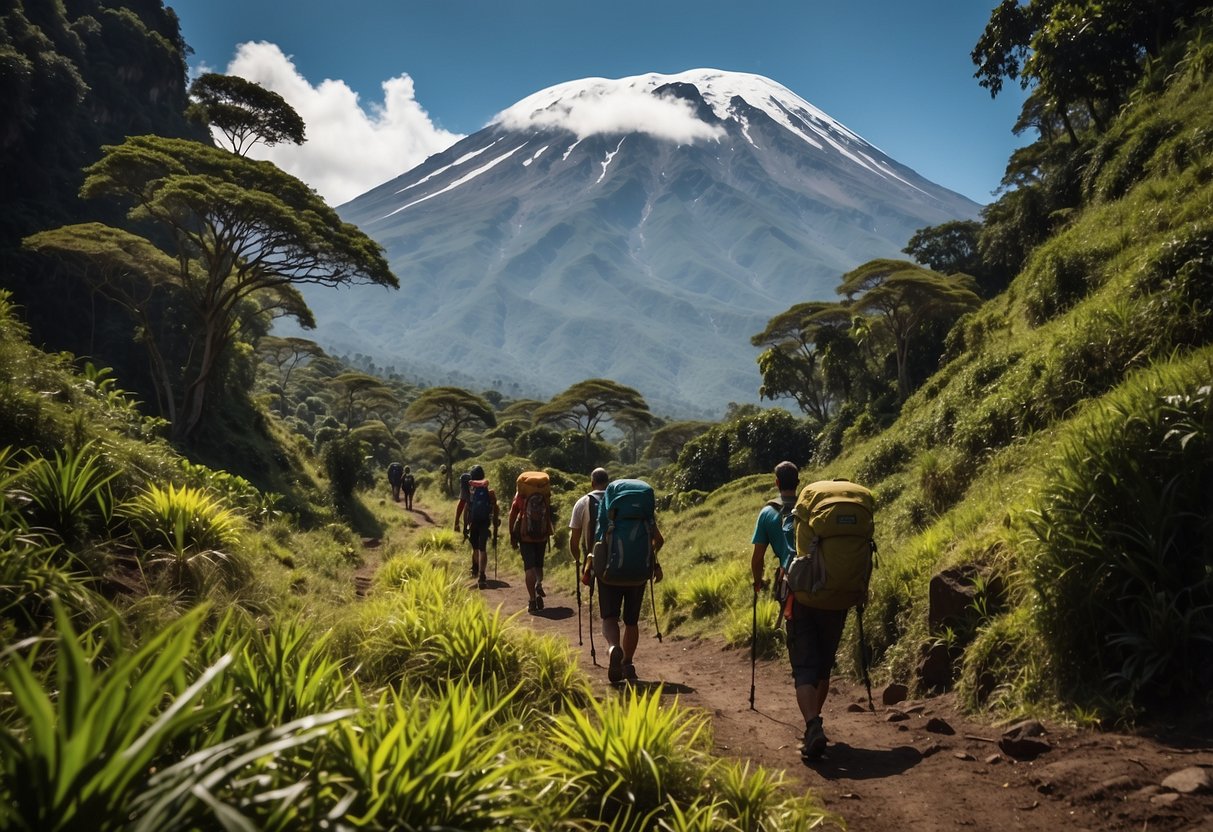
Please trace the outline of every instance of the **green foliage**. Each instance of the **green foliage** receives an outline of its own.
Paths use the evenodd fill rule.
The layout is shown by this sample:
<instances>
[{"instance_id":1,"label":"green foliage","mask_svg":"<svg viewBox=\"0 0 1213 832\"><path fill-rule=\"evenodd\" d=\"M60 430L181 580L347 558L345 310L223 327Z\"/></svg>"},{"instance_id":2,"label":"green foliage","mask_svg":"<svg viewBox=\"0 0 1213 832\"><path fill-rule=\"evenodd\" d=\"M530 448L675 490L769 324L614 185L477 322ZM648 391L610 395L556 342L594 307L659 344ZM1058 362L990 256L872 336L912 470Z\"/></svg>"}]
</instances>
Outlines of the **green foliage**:
<instances>
[{"instance_id":1,"label":"green foliage","mask_svg":"<svg viewBox=\"0 0 1213 832\"><path fill-rule=\"evenodd\" d=\"M352 436L341 436L325 444L321 456L333 498L340 505L348 503L352 498L356 487L371 485L369 474L364 465L365 450L362 442Z\"/></svg>"},{"instance_id":2,"label":"green foliage","mask_svg":"<svg viewBox=\"0 0 1213 832\"><path fill-rule=\"evenodd\" d=\"M16 477L17 499L25 502L30 526L50 534L51 538L73 546L82 542L86 536L108 523L113 513L114 499L110 485L118 473L107 470L106 460L92 449L90 442L76 450L56 451L51 459L34 456L25 463ZM85 564L96 568L99 564Z\"/></svg>"},{"instance_id":3,"label":"green foliage","mask_svg":"<svg viewBox=\"0 0 1213 832\"><path fill-rule=\"evenodd\" d=\"M204 73L195 78L190 87L189 93L194 102L187 112L192 116L197 116L224 135L235 154L244 155L258 143L270 146L285 142L301 145L305 140L305 124L296 111L278 94L244 78L213 73Z\"/></svg>"},{"instance_id":4,"label":"green foliage","mask_svg":"<svg viewBox=\"0 0 1213 832\"><path fill-rule=\"evenodd\" d=\"M1156 374L1140 380L1082 421L1068 436L1024 522L1033 535L1029 565L1039 602L1039 623L1069 695L1083 696L1091 680L1108 680L1114 693L1129 703L1150 703L1204 691L1206 685L1186 671L1190 667L1208 667L1213 655L1213 538L1207 494L1213 481L1213 393L1197 380L1210 378L1210 365L1196 365L1186 374Z\"/></svg>"},{"instance_id":5,"label":"green foliage","mask_svg":"<svg viewBox=\"0 0 1213 832\"><path fill-rule=\"evenodd\" d=\"M753 606L740 604L730 607L730 613L726 619L723 632L726 644L731 647L749 649L753 637L759 658L769 659L782 657L784 653L784 631L781 625L781 609L779 603L767 595L760 595L757 606L757 623L755 627L754 612Z\"/></svg>"},{"instance_id":6,"label":"green foliage","mask_svg":"<svg viewBox=\"0 0 1213 832\"><path fill-rule=\"evenodd\" d=\"M748 474L773 471L776 464L787 459L799 465L807 461L814 447L813 431L807 423L796 419L784 410L775 408L713 428L685 445L678 458L675 485L679 491L713 490L731 479Z\"/></svg>"}]
</instances>

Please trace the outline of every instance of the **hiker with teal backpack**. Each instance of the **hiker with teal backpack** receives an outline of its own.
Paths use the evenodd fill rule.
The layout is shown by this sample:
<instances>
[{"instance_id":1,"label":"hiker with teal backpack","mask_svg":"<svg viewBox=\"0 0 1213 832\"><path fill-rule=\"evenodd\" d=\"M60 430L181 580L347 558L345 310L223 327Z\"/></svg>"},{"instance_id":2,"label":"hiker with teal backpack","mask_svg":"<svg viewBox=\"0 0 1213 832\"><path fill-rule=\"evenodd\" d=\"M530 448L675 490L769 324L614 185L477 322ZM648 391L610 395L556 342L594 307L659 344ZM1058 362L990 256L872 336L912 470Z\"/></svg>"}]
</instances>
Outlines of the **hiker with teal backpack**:
<instances>
[{"instance_id":1,"label":"hiker with teal backpack","mask_svg":"<svg viewBox=\"0 0 1213 832\"><path fill-rule=\"evenodd\" d=\"M798 468L793 462L783 461L774 468L778 497L767 502L759 513L752 537L753 550L751 561L754 594L753 598L754 614L751 642L752 681L750 699L750 706L754 708L754 675L756 663L756 616L758 595L769 585L764 579L764 561L768 549L772 550L778 561L774 579L770 584L775 599L782 607L787 595L786 584L783 577L795 554L794 514L798 485Z\"/></svg>"},{"instance_id":2,"label":"hiker with teal backpack","mask_svg":"<svg viewBox=\"0 0 1213 832\"><path fill-rule=\"evenodd\" d=\"M469 537L470 523L466 513L470 499L470 483L472 478L470 472L465 472L459 476L460 496L456 507L454 523L454 531L461 532L460 520L462 516L464 521L463 526L463 538L470 543ZM473 547L471 558L471 575L476 576L480 571L480 566Z\"/></svg>"},{"instance_id":3,"label":"hiker with teal backpack","mask_svg":"<svg viewBox=\"0 0 1213 832\"><path fill-rule=\"evenodd\" d=\"M402 479L404 471L404 466L399 462L394 461L388 467L387 472L387 476L392 493L393 501L398 502L400 498Z\"/></svg>"},{"instance_id":4,"label":"hiker with teal backpack","mask_svg":"<svg viewBox=\"0 0 1213 832\"><path fill-rule=\"evenodd\" d=\"M570 514L569 527L569 550L574 559L576 570L576 574L580 575L583 561L589 556L597 535L597 523L599 508L610 480L608 472L602 468L596 468L591 474L591 490L576 501ZM579 579L576 586L578 614L579 647L582 643L581 610L581 589L582 583ZM592 621L592 608L591 611L591 658L596 664L596 655L593 644Z\"/></svg>"},{"instance_id":5,"label":"hiker with teal backpack","mask_svg":"<svg viewBox=\"0 0 1213 832\"><path fill-rule=\"evenodd\" d=\"M792 509L795 554L783 570L778 591L784 597L783 616L787 629L787 643L797 702L806 724L800 752L806 763L820 758L828 745L821 713L829 688L829 681L849 609L858 606L860 641L866 682L866 651L862 642L862 612L874 563L873 517L874 501L870 490L844 479L812 482L801 490ZM784 491L794 464L782 463L776 468L780 490L780 534L786 538L788 525ZM760 557L752 560L756 588L763 586Z\"/></svg>"},{"instance_id":6,"label":"hiker with teal backpack","mask_svg":"<svg viewBox=\"0 0 1213 832\"><path fill-rule=\"evenodd\" d=\"M595 546L583 569L583 582L598 587L602 634L608 645L608 680L612 683L637 681L634 659L639 637L639 620L643 605L645 585L660 582L663 576L657 555L664 542L655 520L655 499L652 486L640 480L622 479L609 483L599 506ZM656 609L654 600L654 619L656 625ZM659 625L656 637L661 638Z\"/></svg>"}]
</instances>

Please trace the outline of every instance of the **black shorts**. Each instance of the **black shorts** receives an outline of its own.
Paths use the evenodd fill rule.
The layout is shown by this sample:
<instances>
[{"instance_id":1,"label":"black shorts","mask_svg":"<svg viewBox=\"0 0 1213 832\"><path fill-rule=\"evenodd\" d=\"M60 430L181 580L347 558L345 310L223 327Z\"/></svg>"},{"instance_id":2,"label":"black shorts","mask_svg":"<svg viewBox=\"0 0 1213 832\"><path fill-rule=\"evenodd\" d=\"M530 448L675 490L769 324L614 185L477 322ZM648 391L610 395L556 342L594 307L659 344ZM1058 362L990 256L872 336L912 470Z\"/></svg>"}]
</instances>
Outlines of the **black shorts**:
<instances>
[{"instance_id":1,"label":"black shorts","mask_svg":"<svg viewBox=\"0 0 1213 832\"><path fill-rule=\"evenodd\" d=\"M792 616L788 624L787 640L793 678L796 686L815 685L829 679L845 624L847 610L824 610L807 607L793 600Z\"/></svg>"},{"instance_id":2,"label":"black shorts","mask_svg":"<svg viewBox=\"0 0 1213 832\"><path fill-rule=\"evenodd\" d=\"M624 624L633 625L638 624L642 606L645 588L644 584L637 586L618 586L605 584L598 580L597 587L599 592L600 616L604 619L620 618L622 609L622 620Z\"/></svg>"},{"instance_id":3,"label":"black shorts","mask_svg":"<svg viewBox=\"0 0 1213 832\"><path fill-rule=\"evenodd\" d=\"M473 523L469 527L469 541L473 550L482 551L486 549L490 535L490 528L488 522L482 525Z\"/></svg>"},{"instance_id":4,"label":"black shorts","mask_svg":"<svg viewBox=\"0 0 1213 832\"><path fill-rule=\"evenodd\" d=\"M542 570L544 566L545 553L547 546L547 542L541 543L519 541L519 549L523 560L524 570L537 569Z\"/></svg>"}]
</instances>

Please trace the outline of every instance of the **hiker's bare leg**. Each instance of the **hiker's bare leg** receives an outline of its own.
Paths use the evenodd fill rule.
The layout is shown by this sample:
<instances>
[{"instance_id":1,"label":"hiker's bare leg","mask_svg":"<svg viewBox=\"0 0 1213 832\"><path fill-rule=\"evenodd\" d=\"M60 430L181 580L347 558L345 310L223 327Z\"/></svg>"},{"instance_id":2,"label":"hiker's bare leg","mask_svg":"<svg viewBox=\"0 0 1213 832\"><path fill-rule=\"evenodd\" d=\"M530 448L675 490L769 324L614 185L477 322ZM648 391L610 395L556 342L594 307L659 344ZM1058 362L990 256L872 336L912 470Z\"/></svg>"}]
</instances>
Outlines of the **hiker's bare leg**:
<instances>
[{"instance_id":1,"label":"hiker's bare leg","mask_svg":"<svg viewBox=\"0 0 1213 832\"><path fill-rule=\"evenodd\" d=\"M625 662L632 662L638 644L639 634L639 629L638 625L634 625L624 624L622 630L622 637L620 645L624 652L624 658Z\"/></svg>"},{"instance_id":2,"label":"hiker's bare leg","mask_svg":"<svg viewBox=\"0 0 1213 832\"><path fill-rule=\"evenodd\" d=\"M809 720L820 715L822 707L829 690L829 680L825 679L814 685L800 685L796 687L797 704L807 724Z\"/></svg>"},{"instance_id":3,"label":"hiker's bare leg","mask_svg":"<svg viewBox=\"0 0 1213 832\"><path fill-rule=\"evenodd\" d=\"M525 584L529 597L533 600L536 595L536 591L535 591L537 580L536 576L537 570L533 568L525 569Z\"/></svg>"},{"instance_id":4,"label":"hiker's bare leg","mask_svg":"<svg viewBox=\"0 0 1213 832\"><path fill-rule=\"evenodd\" d=\"M483 550L475 550L474 555L479 570L479 574L483 576L487 574L488 557L487 556L487 549Z\"/></svg>"},{"instance_id":5,"label":"hiker's bare leg","mask_svg":"<svg viewBox=\"0 0 1213 832\"><path fill-rule=\"evenodd\" d=\"M602 621L602 634L609 647L620 647L620 633L619 618L604 618Z\"/></svg>"}]
</instances>

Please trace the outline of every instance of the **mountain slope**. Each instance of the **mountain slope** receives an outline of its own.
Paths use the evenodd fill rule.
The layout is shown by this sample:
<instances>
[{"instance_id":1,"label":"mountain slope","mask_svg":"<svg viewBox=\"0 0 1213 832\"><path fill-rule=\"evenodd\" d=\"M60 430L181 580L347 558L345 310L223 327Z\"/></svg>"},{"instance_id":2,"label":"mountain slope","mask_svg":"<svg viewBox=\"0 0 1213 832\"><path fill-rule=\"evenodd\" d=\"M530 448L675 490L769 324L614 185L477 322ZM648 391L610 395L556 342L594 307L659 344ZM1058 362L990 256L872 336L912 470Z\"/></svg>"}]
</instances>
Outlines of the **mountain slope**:
<instances>
[{"instance_id":1,"label":"mountain slope","mask_svg":"<svg viewBox=\"0 0 1213 832\"><path fill-rule=\"evenodd\" d=\"M517 392L549 394L588 376L607 376L637 388L653 403L675 412L718 412L730 400L754 400L760 382L748 338L793 301L832 297L839 274L868 259L896 254L916 228L976 214L979 206L918 176L780 85L759 76L696 69L679 75L574 81L541 91L503 112L488 127L340 208L342 214L384 245L403 289L396 295L365 288L339 294L309 292L322 343L435 377L461 371L470 383L511 387Z\"/></svg>"}]
</instances>

